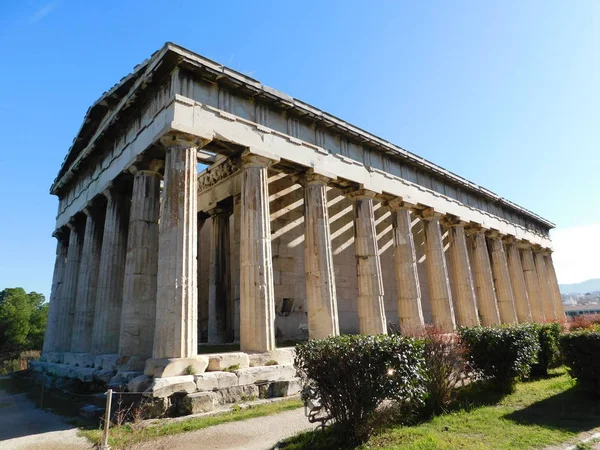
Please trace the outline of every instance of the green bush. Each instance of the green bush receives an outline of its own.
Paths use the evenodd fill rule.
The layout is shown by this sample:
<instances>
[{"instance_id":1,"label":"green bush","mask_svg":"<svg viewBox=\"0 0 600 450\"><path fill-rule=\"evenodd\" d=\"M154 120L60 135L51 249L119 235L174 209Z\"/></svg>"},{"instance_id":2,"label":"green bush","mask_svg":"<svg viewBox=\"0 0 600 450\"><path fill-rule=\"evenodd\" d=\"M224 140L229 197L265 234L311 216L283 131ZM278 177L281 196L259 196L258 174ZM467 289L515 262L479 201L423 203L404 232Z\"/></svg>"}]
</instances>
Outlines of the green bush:
<instances>
[{"instance_id":1,"label":"green bush","mask_svg":"<svg viewBox=\"0 0 600 450\"><path fill-rule=\"evenodd\" d=\"M380 335L372 336L360 335L350 336L346 335L311 341L296 346L295 364L304 380L303 398L314 397L318 398L325 411L334 419L334 432L342 442L355 445L365 441L373 430L374 423L373 415L377 407L386 399L399 401L404 405L421 405L425 393L423 385L423 342L411 338L394 335Z\"/></svg>"},{"instance_id":2,"label":"green bush","mask_svg":"<svg viewBox=\"0 0 600 450\"><path fill-rule=\"evenodd\" d=\"M586 330L568 333L561 336L560 343L564 361L568 367L571 374L577 380L577 384L600 397L600 331L592 331Z\"/></svg>"},{"instance_id":3,"label":"green bush","mask_svg":"<svg viewBox=\"0 0 600 450\"><path fill-rule=\"evenodd\" d=\"M537 358L537 362L532 365L531 370L531 376L538 378L548 376L548 369L556 366L560 361L561 354L560 351L560 338L562 331L562 327L560 323L551 322L542 324L531 324L530 326L534 329L538 336L540 347Z\"/></svg>"},{"instance_id":4,"label":"green bush","mask_svg":"<svg viewBox=\"0 0 600 450\"><path fill-rule=\"evenodd\" d=\"M468 361L478 377L490 380L496 390L505 393L512 392L517 379L530 373L531 366L535 363L540 347L537 334L531 325L513 325L498 327L483 327L461 328L459 334L462 342L468 353Z\"/></svg>"}]
</instances>

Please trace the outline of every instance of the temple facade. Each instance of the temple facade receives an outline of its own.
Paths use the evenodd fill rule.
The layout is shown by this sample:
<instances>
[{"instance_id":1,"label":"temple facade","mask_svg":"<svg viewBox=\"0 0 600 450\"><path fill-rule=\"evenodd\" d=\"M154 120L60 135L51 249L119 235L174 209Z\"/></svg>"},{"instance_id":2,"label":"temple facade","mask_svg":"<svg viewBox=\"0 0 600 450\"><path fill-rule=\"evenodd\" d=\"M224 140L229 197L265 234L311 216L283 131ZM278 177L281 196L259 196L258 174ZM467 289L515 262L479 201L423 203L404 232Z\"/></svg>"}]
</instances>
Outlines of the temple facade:
<instances>
[{"instance_id":1,"label":"temple facade","mask_svg":"<svg viewBox=\"0 0 600 450\"><path fill-rule=\"evenodd\" d=\"M291 341L348 333L384 334L392 326L407 334L429 324L448 333L460 326L564 320L564 312L551 254L551 222L409 152L303 102L169 42L91 106L50 190L59 200L56 229L57 248L48 324L43 352L44 360L64 364L86 357L91 361L114 358L116 370L144 371L166 360L192 366L202 346L239 342L241 353L269 353Z\"/></svg>"}]
</instances>

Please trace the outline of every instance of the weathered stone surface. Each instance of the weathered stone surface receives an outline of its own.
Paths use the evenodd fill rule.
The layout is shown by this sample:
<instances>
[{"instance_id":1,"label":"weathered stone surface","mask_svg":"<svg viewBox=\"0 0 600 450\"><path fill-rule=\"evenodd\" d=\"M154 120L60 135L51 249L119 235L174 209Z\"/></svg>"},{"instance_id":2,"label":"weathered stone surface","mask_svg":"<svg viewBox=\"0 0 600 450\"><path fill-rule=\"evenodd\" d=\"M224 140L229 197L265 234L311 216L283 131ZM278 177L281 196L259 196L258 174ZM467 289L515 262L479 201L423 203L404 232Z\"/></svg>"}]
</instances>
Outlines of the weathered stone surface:
<instances>
[{"instance_id":1,"label":"weathered stone surface","mask_svg":"<svg viewBox=\"0 0 600 450\"><path fill-rule=\"evenodd\" d=\"M541 251L536 251L534 254L534 261L537 273L544 315L546 320L556 320L557 316L554 307L554 301L546 266L544 255Z\"/></svg>"},{"instance_id":2,"label":"weathered stone surface","mask_svg":"<svg viewBox=\"0 0 600 450\"><path fill-rule=\"evenodd\" d=\"M539 323L543 323L546 319L544 310L538 276L531 248L527 245L524 245L521 254L521 259L523 271L531 311L532 321Z\"/></svg>"},{"instance_id":3,"label":"weathered stone surface","mask_svg":"<svg viewBox=\"0 0 600 450\"><path fill-rule=\"evenodd\" d=\"M272 382L269 387L269 397L285 397L295 395L301 391L302 387L302 383L300 378L294 378L292 379Z\"/></svg>"},{"instance_id":4,"label":"weathered stone surface","mask_svg":"<svg viewBox=\"0 0 600 450\"><path fill-rule=\"evenodd\" d=\"M141 375L134 378L127 383L127 388L129 392L143 392L147 390L150 386L152 384L153 378L145 375Z\"/></svg>"},{"instance_id":5,"label":"weathered stone surface","mask_svg":"<svg viewBox=\"0 0 600 450\"><path fill-rule=\"evenodd\" d=\"M146 394L150 394L154 397L168 397L175 393L182 392L192 393L196 391L196 384L193 375L187 375L183 376L174 376L162 378L155 378L151 384L146 390Z\"/></svg>"},{"instance_id":6,"label":"weathered stone surface","mask_svg":"<svg viewBox=\"0 0 600 450\"><path fill-rule=\"evenodd\" d=\"M233 314L230 287L230 251L229 210L222 208L216 208L210 211L212 222L212 229L210 247L209 285L208 308L208 344L218 344L229 342L233 339Z\"/></svg>"},{"instance_id":7,"label":"weathered stone surface","mask_svg":"<svg viewBox=\"0 0 600 450\"><path fill-rule=\"evenodd\" d=\"M517 323L517 316L513 291L507 259L503 244L500 237L493 237L489 239L492 264L492 270L497 299L501 323Z\"/></svg>"},{"instance_id":8,"label":"weathered stone surface","mask_svg":"<svg viewBox=\"0 0 600 450\"><path fill-rule=\"evenodd\" d=\"M182 358L173 358L151 359L147 359L144 374L146 375L156 377L170 377L184 375L195 375L204 372L208 366L209 361L206 356L194 356L196 357Z\"/></svg>"},{"instance_id":9,"label":"weathered stone surface","mask_svg":"<svg viewBox=\"0 0 600 450\"><path fill-rule=\"evenodd\" d=\"M126 371L138 371L142 372L145 370L146 362L148 358L140 356L126 356L119 358L118 363L119 370Z\"/></svg>"},{"instance_id":10,"label":"weathered stone surface","mask_svg":"<svg viewBox=\"0 0 600 450\"><path fill-rule=\"evenodd\" d=\"M475 281L478 309L482 326L488 326L495 325L500 323L500 319L489 255L485 236L483 230L478 229L473 231L469 241L470 258Z\"/></svg>"},{"instance_id":11,"label":"weathered stone surface","mask_svg":"<svg viewBox=\"0 0 600 450\"><path fill-rule=\"evenodd\" d=\"M221 389L214 392L216 400L219 404L236 403L242 401L248 401L257 399L259 395L259 390L258 386L251 384L252 385L239 386L235 386L228 388Z\"/></svg>"},{"instance_id":12,"label":"weathered stone surface","mask_svg":"<svg viewBox=\"0 0 600 450\"><path fill-rule=\"evenodd\" d=\"M206 371L222 371L230 367L235 365L239 365L239 368L245 368L249 367L249 357L247 353L241 352L228 352L230 353L207 354L201 356L206 357L210 360Z\"/></svg>"},{"instance_id":13,"label":"weathered stone surface","mask_svg":"<svg viewBox=\"0 0 600 450\"><path fill-rule=\"evenodd\" d=\"M521 323L532 321L531 311L521 259L517 246L513 239L510 239L506 246L506 253L515 303L515 307L518 321Z\"/></svg>"},{"instance_id":14,"label":"weathered stone surface","mask_svg":"<svg viewBox=\"0 0 600 450\"><path fill-rule=\"evenodd\" d=\"M238 377L235 373L225 372L207 372L196 376L195 378L198 391L208 391L236 386L240 383Z\"/></svg>"},{"instance_id":15,"label":"weathered stone surface","mask_svg":"<svg viewBox=\"0 0 600 450\"><path fill-rule=\"evenodd\" d=\"M116 370L112 369L95 369L93 376L94 380L97 381L104 383L109 383L116 373Z\"/></svg>"},{"instance_id":16,"label":"weathered stone surface","mask_svg":"<svg viewBox=\"0 0 600 450\"><path fill-rule=\"evenodd\" d=\"M127 386L128 383L135 378L140 376L142 372L134 371L118 371L114 377L109 381L109 386L112 387L114 386L119 388Z\"/></svg>"},{"instance_id":17,"label":"weathered stone surface","mask_svg":"<svg viewBox=\"0 0 600 450\"><path fill-rule=\"evenodd\" d=\"M82 367L73 367L68 373L66 377L79 379L81 382L88 383L92 382L94 379L94 374L96 370L94 368Z\"/></svg>"},{"instance_id":18,"label":"weathered stone surface","mask_svg":"<svg viewBox=\"0 0 600 450\"><path fill-rule=\"evenodd\" d=\"M87 353L72 353L68 352L63 354L63 363L79 367L94 367L94 356Z\"/></svg>"},{"instance_id":19,"label":"weathered stone surface","mask_svg":"<svg viewBox=\"0 0 600 450\"><path fill-rule=\"evenodd\" d=\"M243 385L273 381L295 377L296 373L296 369L292 365L285 364L279 365L256 367L252 367L235 371L235 373L239 379L239 384Z\"/></svg>"},{"instance_id":20,"label":"weathered stone surface","mask_svg":"<svg viewBox=\"0 0 600 450\"><path fill-rule=\"evenodd\" d=\"M97 369L114 370L117 368L119 360L119 355L115 354L108 354L104 355L98 355L94 357L94 365Z\"/></svg>"},{"instance_id":21,"label":"weathered stone surface","mask_svg":"<svg viewBox=\"0 0 600 450\"><path fill-rule=\"evenodd\" d=\"M211 392L195 392L187 395L180 400L178 404L179 413L184 415L202 413L212 411L217 404L217 396Z\"/></svg>"},{"instance_id":22,"label":"weathered stone surface","mask_svg":"<svg viewBox=\"0 0 600 450\"><path fill-rule=\"evenodd\" d=\"M42 358L47 353L56 351L57 347L59 316L61 308L62 288L64 281L65 270L67 257L68 241L68 237L64 231L53 233L57 240L56 255L51 294L49 301L49 307L48 318L43 347Z\"/></svg>"},{"instance_id":23,"label":"weathered stone surface","mask_svg":"<svg viewBox=\"0 0 600 450\"><path fill-rule=\"evenodd\" d=\"M295 356L295 349L292 347L283 347L281 348L277 348L270 352L258 353L252 353L248 354L250 362L250 366L255 367L264 366L271 361L275 361L279 364L293 364Z\"/></svg>"}]
</instances>

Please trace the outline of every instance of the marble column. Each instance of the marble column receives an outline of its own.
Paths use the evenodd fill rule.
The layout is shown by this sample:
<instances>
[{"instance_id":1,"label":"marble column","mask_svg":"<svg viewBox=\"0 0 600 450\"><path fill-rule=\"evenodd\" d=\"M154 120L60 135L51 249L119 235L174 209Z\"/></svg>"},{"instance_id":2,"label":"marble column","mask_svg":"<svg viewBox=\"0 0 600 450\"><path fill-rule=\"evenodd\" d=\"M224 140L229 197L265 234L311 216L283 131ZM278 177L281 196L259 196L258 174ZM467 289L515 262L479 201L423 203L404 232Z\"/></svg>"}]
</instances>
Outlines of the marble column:
<instances>
[{"instance_id":1,"label":"marble column","mask_svg":"<svg viewBox=\"0 0 600 450\"><path fill-rule=\"evenodd\" d=\"M542 300L542 305L544 312L545 320L556 320L557 317L554 310L554 303L545 262L544 254L538 250L534 252L534 261L538 277L538 281L540 286L540 292Z\"/></svg>"},{"instance_id":2,"label":"marble column","mask_svg":"<svg viewBox=\"0 0 600 450\"><path fill-rule=\"evenodd\" d=\"M339 335L339 325L333 256L329 220L326 189L328 178L309 171L304 181L305 243L305 272L309 339L319 339Z\"/></svg>"},{"instance_id":3,"label":"marble column","mask_svg":"<svg viewBox=\"0 0 600 450\"><path fill-rule=\"evenodd\" d=\"M500 318L501 322L506 324L517 323L517 316L515 306L515 300L509 271L507 258L505 253L503 244L500 236L493 236L489 239L492 264L492 270Z\"/></svg>"},{"instance_id":4,"label":"marble column","mask_svg":"<svg viewBox=\"0 0 600 450\"><path fill-rule=\"evenodd\" d=\"M197 287L198 309L198 342L203 343L207 343L208 339L209 301L208 296L204 295L202 288L202 282L204 274L201 267L203 243L201 237L201 231L210 216L204 212L198 212L197 217Z\"/></svg>"},{"instance_id":5,"label":"marble column","mask_svg":"<svg viewBox=\"0 0 600 450\"><path fill-rule=\"evenodd\" d=\"M554 310L556 315L556 319L561 322L565 320L565 313L559 286L556 273L553 262L551 252L547 251L544 256L549 280L554 304Z\"/></svg>"},{"instance_id":6,"label":"marble column","mask_svg":"<svg viewBox=\"0 0 600 450\"><path fill-rule=\"evenodd\" d=\"M197 293L197 174L196 145L183 141L175 141L166 148L164 183L159 231L156 314L153 358L189 358L197 355L197 322L198 316Z\"/></svg>"},{"instance_id":7,"label":"marble column","mask_svg":"<svg viewBox=\"0 0 600 450\"><path fill-rule=\"evenodd\" d=\"M71 347L72 352L88 353L91 349L92 335L97 293L105 214L105 205L90 206L83 210L86 220L83 242L82 255L78 278L75 311Z\"/></svg>"},{"instance_id":8,"label":"marble column","mask_svg":"<svg viewBox=\"0 0 600 450\"><path fill-rule=\"evenodd\" d=\"M513 294L518 322L521 323L531 322L532 318L525 278L518 248L514 240L509 239L506 244L506 252Z\"/></svg>"},{"instance_id":9,"label":"marble column","mask_svg":"<svg viewBox=\"0 0 600 450\"><path fill-rule=\"evenodd\" d=\"M437 330L444 332L453 332L456 328L456 322L449 279L439 218L430 211L425 211L423 214L424 225L425 247L427 275L429 290L429 298L432 316L432 323Z\"/></svg>"},{"instance_id":10,"label":"marble column","mask_svg":"<svg viewBox=\"0 0 600 450\"><path fill-rule=\"evenodd\" d=\"M232 336L230 336L231 326L229 319L230 311L230 267L229 262L230 250L229 217L231 212L224 208L218 207L210 211L212 222L212 230L210 246L209 288L208 311L208 344L215 344L225 343L232 340Z\"/></svg>"},{"instance_id":11,"label":"marble column","mask_svg":"<svg viewBox=\"0 0 600 450\"><path fill-rule=\"evenodd\" d=\"M268 170L271 160L258 155L244 154L243 159L241 190L240 276L240 347L243 352L267 352L275 349L275 302L272 260L270 215L268 183Z\"/></svg>"},{"instance_id":12,"label":"marble column","mask_svg":"<svg viewBox=\"0 0 600 450\"><path fill-rule=\"evenodd\" d=\"M231 270L231 294L233 305L233 323L234 341L239 343L240 339L240 265L240 250L241 220L241 195L236 195L233 199L233 228L230 264Z\"/></svg>"},{"instance_id":13,"label":"marble column","mask_svg":"<svg viewBox=\"0 0 600 450\"><path fill-rule=\"evenodd\" d=\"M122 301L123 301L123 286L127 248L127 239L131 194L125 185L113 185L103 193L107 199L107 205L102 248L100 260L100 266L91 350L93 354L116 354L119 349L119 343Z\"/></svg>"},{"instance_id":14,"label":"marble column","mask_svg":"<svg viewBox=\"0 0 600 450\"><path fill-rule=\"evenodd\" d=\"M472 268L473 272L476 289L476 293L481 324L485 326L496 325L500 323L500 318L489 255L484 231L480 229L472 230L469 242Z\"/></svg>"},{"instance_id":15,"label":"marble column","mask_svg":"<svg viewBox=\"0 0 600 450\"><path fill-rule=\"evenodd\" d=\"M79 269L81 260L84 230L84 221L78 218L73 221L66 224L70 231L63 285L61 291L61 298L59 304L56 332L57 338L57 351L64 352L70 351L73 327L76 293L78 281Z\"/></svg>"},{"instance_id":16,"label":"marble column","mask_svg":"<svg viewBox=\"0 0 600 450\"><path fill-rule=\"evenodd\" d=\"M464 224L460 223L449 223L449 254L452 268L450 276L455 309L456 321L459 326L466 326L470 327L479 325L479 321L475 288L467 246Z\"/></svg>"},{"instance_id":17,"label":"marble column","mask_svg":"<svg viewBox=\"0 0 600 450\"><path fill-rule=\"evenodd\" d=\"M155 323L158 259L158 252L160 201L160 185L162 177L158 170L160 165L156 162L148 168L135 167L131 170L134 175L133 187L129 220L123 289L123 302L121 316L119 347L119 354L122 357L134 358L140 362L152 356Z\"/></svg>"},{"instance_id":18,"label":"marble column","mask_svg":"<svg viewBox=\"0 0 600 450\"><path fill-rule=\"evenodd\" d=\"M410 209L399 202L389 202L389 206L392 211L392 221L394 245L394 264L397 294L396 299L400 329L403 334L408 334L422 330L424 326L424 319L422 309L422 301L420 283L418 275L417 260L412 228L411 214Z\"/></svg>"},{"instance_id":19,"label":"marble column","mask_svg":"<svg viewBox=\"0 0 600 450\"><path fill-rule=\"evenodd\" d=\"M354 199L354 244L357 270L359 327L362 334L387 334L387 325L384 304L384 291L381 266L378 248L374 217L373 198L375 194L364 189L351 194L350 198Z\"/></svg>"},{"instance_id":20,"label":"marble column","mask_svg":"<svg viewBox=\"0 0 600 450\"><path fill-rule=\"evenodd\" d=\"M545 322L546 318L544 313L538 277L531 248L527 244L523 244L523 248L521 254L522 258L521 258L524 276L530 305L533 322L541 323Z\"/></svg>"},{"instance_id":21,"label":"marble column","mask_svg":"<svg viewBox=\"0 0 600 450\"><path fill-rule=\"evenodd\" d=\"M68 249L68 231L60 230L52 234L57 240L56 255L51 292L49 303L49 309L47 325L43 345L43 353L53 352L57 351L58 325L62 296L62 290L65 279L65 272Z\"/></svg>"}]
</instances>

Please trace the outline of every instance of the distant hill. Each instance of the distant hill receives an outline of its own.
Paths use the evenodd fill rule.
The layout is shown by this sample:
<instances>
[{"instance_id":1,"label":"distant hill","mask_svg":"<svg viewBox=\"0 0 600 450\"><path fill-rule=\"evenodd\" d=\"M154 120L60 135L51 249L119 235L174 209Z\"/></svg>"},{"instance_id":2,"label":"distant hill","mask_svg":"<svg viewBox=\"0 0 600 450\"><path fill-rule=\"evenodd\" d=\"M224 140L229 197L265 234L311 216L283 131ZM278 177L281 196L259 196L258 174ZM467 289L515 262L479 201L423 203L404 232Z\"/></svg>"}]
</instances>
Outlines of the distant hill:
<instances>
[{"instance_id":1,"label":"distant hill","mask_svg":"<svg viewBox=\"0 0 600 450\"><path fill-rule=\"evenodd\" d=\"M600 291L600 279L591 279L580 283L570 284L563 284L559 285L561 294L583 294L591 292Z\"/></svg>"}]
</instances>

